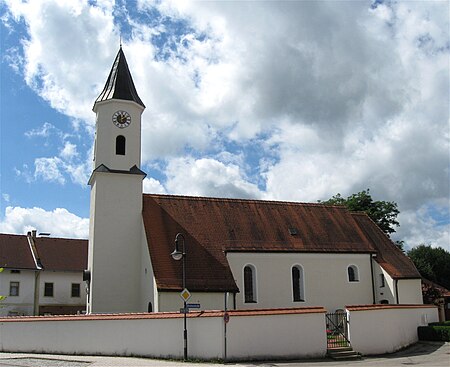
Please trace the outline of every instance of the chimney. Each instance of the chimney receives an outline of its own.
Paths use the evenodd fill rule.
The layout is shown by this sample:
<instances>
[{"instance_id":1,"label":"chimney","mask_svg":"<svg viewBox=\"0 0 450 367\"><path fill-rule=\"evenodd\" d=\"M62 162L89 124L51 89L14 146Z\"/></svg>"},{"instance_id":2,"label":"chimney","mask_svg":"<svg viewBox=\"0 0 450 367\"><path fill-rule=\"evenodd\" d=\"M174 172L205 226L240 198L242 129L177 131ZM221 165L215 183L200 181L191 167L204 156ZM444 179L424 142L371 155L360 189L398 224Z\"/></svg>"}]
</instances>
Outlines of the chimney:
<instances>
[{"instance_id":1,"label":"chimney","mask_svg":"<svg viewBox=\"0 0 450 367\"><path fill-rule=\"evenodd\" d=\"M34 239L37 237L37 230L32 230L31 234Z\"/></svg>"}]
</instances>

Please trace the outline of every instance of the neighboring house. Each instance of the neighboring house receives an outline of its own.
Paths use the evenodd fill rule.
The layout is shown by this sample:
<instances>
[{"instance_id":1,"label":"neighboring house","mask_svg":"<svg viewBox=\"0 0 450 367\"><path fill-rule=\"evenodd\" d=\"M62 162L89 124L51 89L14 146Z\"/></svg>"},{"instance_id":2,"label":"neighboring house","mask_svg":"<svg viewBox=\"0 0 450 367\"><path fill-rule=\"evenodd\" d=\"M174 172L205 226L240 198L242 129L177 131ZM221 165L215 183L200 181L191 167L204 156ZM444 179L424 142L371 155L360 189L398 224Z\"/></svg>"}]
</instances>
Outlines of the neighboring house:
<instances>
[{"instance_id":1,"label":"neighboring house","mask_svg":"<svg viewBox=\"0 0 450 367\"><path fill-rule=\"evenodd\" d=\"M96 130L93 171L89 181L91 188L91 201L88 269L86 276L89 286L88 313L105 313L179 310L182 303L180 296L182 289L182 262L171 258L176 234L181 233L179 246L185 245L186 275L186 288L192 293L189 302L200 304L201 309L245 308L259 308L324 306L331 311L342 309L347 305L381 303L409 304L422 303L420 276L413 264L365 214L350 212L343 207L288 202L190 197L142 194L142 182L146 174L140 170L141 156L141 115L145 108L136 90L123 52L120 48L104 88L94 104L93 110L96 114Z\"/></svg>"},{"instance_id":2,"label":"neighboring house","mask_svg":"<svg viewBox=\"0 0 450 367\"><path fill-rule=\"evenodd\" d=\"M422 277L422 289L423 299L425 304L433 304L439 307L439 317L440 321L450 320L450 291L444 287L429 280Z\"/></svg>"},{"instance_id":3,"label":"neighboring house","mask_svg":"<svg viewBox=\"0 0 450 367\"><path fill-rule=\"evenodd\" d=\"M36 230L25 235L0 234L0 267L5 269L0 274L0 294L7 297L0 305L0 315L28 315L61 314L75 314L86 310L86 301L85 284L82 277L87 264L87 240L82 240L40 237L36 236Z\"/></svg>"}]
</instances>

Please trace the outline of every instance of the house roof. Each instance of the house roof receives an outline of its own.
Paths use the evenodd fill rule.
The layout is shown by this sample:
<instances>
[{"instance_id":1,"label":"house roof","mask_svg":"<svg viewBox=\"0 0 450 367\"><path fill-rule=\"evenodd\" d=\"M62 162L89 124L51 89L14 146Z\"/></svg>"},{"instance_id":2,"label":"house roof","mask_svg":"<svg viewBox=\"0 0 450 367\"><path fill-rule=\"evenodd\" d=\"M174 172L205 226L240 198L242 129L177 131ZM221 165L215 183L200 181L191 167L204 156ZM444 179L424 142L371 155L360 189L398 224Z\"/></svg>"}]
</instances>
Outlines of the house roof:
<instances>
[{"instance_id":1,"label":"house roof","mask_svg":"<svg viewBox=\"0 0 450 367\"><path fill-rule=\"evenodd\" d=\"M19 269L37 269L28 243L27 236L22 235L6 234L0 234L0 268Z\"/></svg>"},{"instance_id":2,"label":"house roof","mask_svg":"<svg viewBox=\"0 0 450 367\"><path fill-rule=\"evenodd\" d=\"M419 277L417 272L412 264L378 228L373 222L361 219L367 215L355 215L342 206L328 206L321 204L196 197L145 194L143 202L143 218L157 286L161 290L181 290L181 265L172 260L170 255L174 247L174 239L177 232L183 233L186 238L187 254L187 286L192 291L238 291L226 257L226 252L274 252L371 253L378 254L377 258L390 274L395 277ZM393 253L381 256L380 251L387 251Z\"/></svg>"},{"instance_id":3,"label":"house roof","mask_svg":"<svg viewBox=\"0 0 450 367\"><path fill-rule=\"evenodd\" d=\"M36 248L43 266L44 270L61 271L82 271L87 268L88 248L88 241L80 239L69 239L45 237L37 237L35 240Z\"/></svg>"},{"instance_id":4,"label":"house roof","mask_svg":"<svg viewBox=\"0 0 450 367\"><path fill-rule=\"evenodd\" d=\"M59 271L81 271L87 268L87 260L88 240L55 238L39 237L34 238L36 251L35 258L39 258L44 270ZM26 235L0 234L0 267L15 269L37 269L34 261L32 252Z\"/></svg>"},{"instance_id":5,"label":"house roof","mask_svg":"<svg viewBox=\"0 0 450 367\"><path fill-rule=\"evenodd\" d=\"M95 102L99 102L112 99L130 100L135 102L145 108L145 106L141 100L136 90L122 47L121 46L113 64L105 86L103 90L97 98Z\"/></svg>"}]
</instances>

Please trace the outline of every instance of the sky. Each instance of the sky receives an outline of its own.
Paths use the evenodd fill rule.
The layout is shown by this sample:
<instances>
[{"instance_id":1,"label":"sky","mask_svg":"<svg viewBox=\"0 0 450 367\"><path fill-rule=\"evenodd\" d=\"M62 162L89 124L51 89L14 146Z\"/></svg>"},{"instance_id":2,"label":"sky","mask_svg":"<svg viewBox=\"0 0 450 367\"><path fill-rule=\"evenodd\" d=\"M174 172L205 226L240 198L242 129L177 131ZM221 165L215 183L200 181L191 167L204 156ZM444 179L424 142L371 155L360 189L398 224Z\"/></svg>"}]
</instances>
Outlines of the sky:
<instances>
[{"instance_id":1,"label":"sky","mask_svg":"<svg viewBox=\"0 0 450 367\"><path fill-rule=\"evenodd\" d=\"M91 173L95 117L91 107L104 86L121 41L138 93L147 107L142 116L142 168L148 175L144 182L144 192L153 193L309 202L323 201L338 193L345 197L369 188L374 200L396 201L400 211L398 228L392 240L404 240L407 249L424 243L449 249L450 214L449 35L449 1L256 1L42 0L36 1L0 0L1 54L0 137L1 187L0 210L0 232L24 234L31 229L61 237L88 238L90 188L87 183Z\"/></svg>"}]
</instances>

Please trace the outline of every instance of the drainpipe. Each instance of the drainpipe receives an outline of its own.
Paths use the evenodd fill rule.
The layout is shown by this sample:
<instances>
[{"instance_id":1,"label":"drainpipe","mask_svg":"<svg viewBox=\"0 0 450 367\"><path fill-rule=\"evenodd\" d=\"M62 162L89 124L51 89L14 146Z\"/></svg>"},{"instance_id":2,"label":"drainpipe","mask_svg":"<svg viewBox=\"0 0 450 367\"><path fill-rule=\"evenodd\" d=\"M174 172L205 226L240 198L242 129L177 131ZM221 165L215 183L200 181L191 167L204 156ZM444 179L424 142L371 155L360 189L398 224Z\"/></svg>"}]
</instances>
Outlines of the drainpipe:
<instances>
[{"instance_id":1,"label":"drainpipe","mask_svg":"<svg viewBox=\"0 0 450 367\"><path fill-rule=\"evenodd\" d=\"M36 236L37 230L32 231L27 233L27 238L30 250L36 267L34 283L34 290L33 311L33 315L38 317L39 313L39 299L40 277L40 273L43 269L43 267L37 251L36 244Z\"/></svg>"},{"instance_id":2,"label":"drainpipe","mask_svg":"<svg viewBox=\"0 0 450 367\"><path fill-rule=\"evenodd\" d=\"M370 264L371 272L372 284L372 288L373 304L377 304L376 303L375 286L374 281L373 261L373 254L370 254Z\"/></svg>"}]
</instances>

